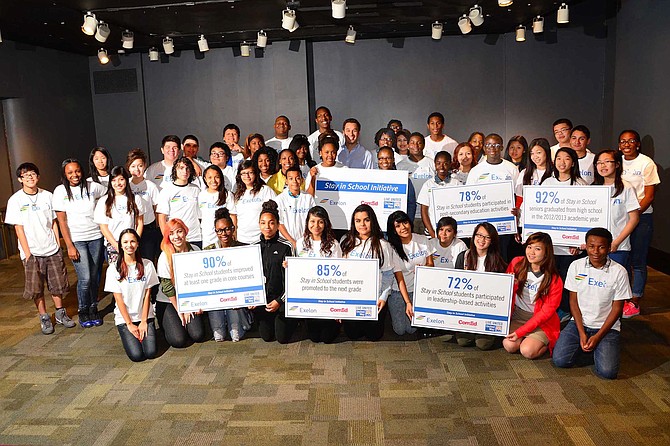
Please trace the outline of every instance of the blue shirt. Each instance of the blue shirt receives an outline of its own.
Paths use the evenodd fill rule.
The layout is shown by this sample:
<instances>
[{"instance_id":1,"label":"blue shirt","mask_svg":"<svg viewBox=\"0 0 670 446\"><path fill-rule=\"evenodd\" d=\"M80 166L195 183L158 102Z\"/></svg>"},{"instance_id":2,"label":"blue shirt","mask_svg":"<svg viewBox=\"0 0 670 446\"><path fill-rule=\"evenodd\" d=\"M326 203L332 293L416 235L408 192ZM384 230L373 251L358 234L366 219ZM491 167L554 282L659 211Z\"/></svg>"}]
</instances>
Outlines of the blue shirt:
<instances>
[{"instance_id":1,"label":"blue shirt","mask_svg":"<svg viewBox=\"0 0 670 446\"><path fill-rule=\"evenodd\" d=\"M337 155L337 160L346 166L350 168L373 169L374 165L371 153L358 142L357 145L350 151L344 144L340 149Z\"/></svg>"}]
</instances>

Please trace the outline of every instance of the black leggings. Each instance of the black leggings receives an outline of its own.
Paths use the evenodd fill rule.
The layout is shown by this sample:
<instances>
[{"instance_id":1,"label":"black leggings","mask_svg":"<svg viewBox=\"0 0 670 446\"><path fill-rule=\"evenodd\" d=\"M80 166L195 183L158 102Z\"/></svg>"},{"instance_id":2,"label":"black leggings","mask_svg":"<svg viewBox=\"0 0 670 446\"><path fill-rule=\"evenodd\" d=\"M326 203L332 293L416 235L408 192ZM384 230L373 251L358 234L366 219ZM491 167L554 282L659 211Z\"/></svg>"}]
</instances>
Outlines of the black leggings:
<instances>
[{"instance_id":1,"label":"black leggings","mask_svg":"<svg viewBox=\"0 0 670 446\"><path fill-rule=\"evenodd\" d=\"M311 341L316 343L321 342L328 344L332 343L340 332L340 325L336 320L322 319L306 319L308 336Z\"/></svg>"},{"instance_id":2,"label":"black leggings","mask_svg":"<svg viewBox=\"0 0 670 446\"><path fill-rule=\"evenodd\" d=\"M383 337L385 326L385 319L387 312L387 308L386 304L380 313L379 311L378 320L376 321L363 321L347 320L343 321L344 332L349 339L353 340L357 340L364 337L371 341L378 341Z\"/></svg>"},{"instance_id":3,"label":"black leggings","mask_svg":"<svg viewBox=\"0 0 670 446\"><path fill-rule=\"evenodd\" d=\"M297 327L298 320L293 318L287 318L285 315L285 306L283 302L276 312L267 312L265 306L258 306L253 311L255 320L258 321L259 331L261 338L267 342L271 342L275 340L281 344L287 344L291 339Z\"/></svg>"},{"instance_id":4,"label":"black leggings","mask_svg":"<svg viewBox=\"0 0 670 446\"><path fill-rule=\"evenodd\" d=\"M183 326L179 315L172 304L159 301L156 302L156 311L159 324L165 335L165 339L171 347L178 348L186 348L194 342L203 342L207 340L207 335L204 322L204 313L200 315L195 315L185 327Z\"/></svg>"}]
</instances>

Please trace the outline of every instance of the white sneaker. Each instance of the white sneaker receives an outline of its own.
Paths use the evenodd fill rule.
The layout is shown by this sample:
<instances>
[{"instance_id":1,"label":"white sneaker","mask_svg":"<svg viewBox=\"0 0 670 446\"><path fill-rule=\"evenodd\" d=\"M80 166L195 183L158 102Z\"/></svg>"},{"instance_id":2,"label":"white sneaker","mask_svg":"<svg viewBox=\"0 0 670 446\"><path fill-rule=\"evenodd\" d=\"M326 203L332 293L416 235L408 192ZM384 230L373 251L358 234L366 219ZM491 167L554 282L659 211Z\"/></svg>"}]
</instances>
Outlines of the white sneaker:
<instances>
[{"instance_id":1,"label":"white sneaker","mask_svg":"<svg viewBox=\"0 0 670 446\"><path fill-rule=\"evenodd\" d=\"M239 342L240 340L239 330L237 329L231 329L230 332L232 342Z\"/></svg>"},{"instance_id":2,"label":"white sneaker","mask_svg":"<svg viewBox=\"0 0 670 446\"><path fill-rule=\"evenodd\" d=\"M217 342L222 342L225 340L225 336L222 330L218 329L219 330L213 330L214 340Z\"/></svg>"}]
</instances>

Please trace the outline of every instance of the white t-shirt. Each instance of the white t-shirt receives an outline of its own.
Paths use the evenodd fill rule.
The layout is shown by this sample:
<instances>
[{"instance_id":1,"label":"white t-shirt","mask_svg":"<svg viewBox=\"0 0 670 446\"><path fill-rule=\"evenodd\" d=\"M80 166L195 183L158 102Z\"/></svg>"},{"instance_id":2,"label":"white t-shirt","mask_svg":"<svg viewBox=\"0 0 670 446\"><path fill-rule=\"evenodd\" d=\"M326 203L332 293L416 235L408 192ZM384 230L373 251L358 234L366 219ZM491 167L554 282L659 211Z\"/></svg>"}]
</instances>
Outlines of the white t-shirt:
<instances>
[{"instance_id":1,"label":"white t-shirt","mask_svg":"<svg viewBox=\"0 0 670 446\"><path fill-rule=\"evenodd\" d=\"M184 186L179 186L172 183L166 183L159 195L156 212L167 216L167 220L175 218L181 219L189 230L187 237L187 241L192 242L202 240L200 220L201 216L198 204L198 197L200 193L200 188L191 183Z\"/></svg>"},{"instance_id":2,"label":"white t-shirt","mask_svg":"<svg viewBox=\"0 0 670 446\"><path fill-rule=\"evenodd\" d=\"M226 166L222 171L224 178L224 185L228 191L235 192L236 188L236 174L231 166ZM204 184L204 179L203 182Z\"/></svg>"},{"instance_id":3,"label":"white t-shirt","mask_svg":"<svg viewBox=\"0 0 670 446\"><path fill-rule=\"evenodd\" d=\"M131 180L130 186L133 193L143 199L145 207L144 224L147 225L153 223L155 220L155 215L154 208L157 204L159 193L158 187L151 181L144 180L135 185Z\"/></svg>"},{"instance_id":4,"label":"white t-shirt","mask_svg":"<svg viewBox=\"0 0 670 446\"><path fill-rule=\"evenodd\" d=\"M153 182L160 190L163 186L164 180L167 184L171 183L170 177L172 169L172 165L167 165L164 160L162 160L157 162L150 165L145 171L144 175L147 180Z\"/></svg>"},{"instance_id":5,"label":"white t-shirt","mask_svg":"<svg viewBox=\"0 0 670 446\"><path fill-rule=\"evenodd\" d=\"M124 229L130 228L135 229L136 227L135 216L132 212L128 214L128 200L126 195L116 195L111 207L111 218L106 216L106 198L100 199L96 205L94 213L94 222L98 224L106 224L113 236L114 240L118 242L120 234ZM145 215L144 201L140 196L134 197L138 210L138 217Z\"/></svg>"},{"instance_id":6,"label":"white t-shirt","mask_svg":"<svg viewBox=\"0 0 670 446\"><path fill-rule=\"evenodd\" d=\"M105 175L107 176L99 176L98 178L98 182L95 182L92 177L88 177L86 180L89 184L89 185L93 183L95 184L102 185L105 189L105 191L108 187L109 181L109 175Z\"/></svg>"},{"instance_id":7,"label":"white t-shirt","mask_svg":"<svg viewBox=\"0 0 670 446\"><path fill-rule=\"evenodd\" d=\"M267 201L276 197L275 193L268 185L264 185L255 196L251 194L250 190L246 190L242 196L235 203L238 221L237 240L243 243L249 244L257 242L261 234L259 224L260 213L262 209L262 205Z\"/></svg>"},{"instance_id":8,"label":"white t-shirt","mask_svg":"<svg viewBox=\"0 0 670 446\"><path fill-rule=\"evenodd\" d=\"M443 268L454 269L456 259L460 253L467 250L467 246L462 240L455 238L447 248L442 247L437 238L430 239L431 247L434 250L433 257L434 266L438 268Z\"/></svg>"},{"instance_id":9,"label":"white t-shirt","mask_svg":"<svg viewBox=\"0 0 670 446\"><path fill-rule=\"evenodd\" d=\"M594 161L595 155L587 149L586 155L578 160L579 164L580 175L588 185L592 184L594 180Z\"/></svg>"},{"instance_id":10,"label":"white t-shirt","mask_svg":"<svg viewBox=\"0 0 670 446\"><path fill-rule=\"evenodd\" d=\"M455 176L451 176L447 182L437 183L434 177L427 180L423 185L416 199L417 204L427 206L433 229L435 229L437 222L432 203L432 195L430 192L434 189L444 188L461 185L461 183ZM417 212L420 218L420 207L418 207Z\"/></svg>"},{"instance_id":11,"label":"white t-shirt","mask_svg":"<svg viewBox=\"0 0 670 446\"><path fill-rule=\"evenodd\" d=\"M402 267L401 262L394 250L386 240L382 239L380 242L384 262L380 266L380 272L402 272ZM353 250L346 255L343 255L344 258L353 258L370 259L374 258L369 238L364 241L357 239L357 243ZM385 274L380 274L379 279L379 283L380 299L386 301L393 282L396 283L395 278L389 280L389 284L384 282Z\"/></svg>"},{"instance_id":12,"label":"white t-shirt","mask_svg":"<svg viewBox=\"0 0 670 446\"><path fill-rule=\"evenodd\" d=\"M334 243L331 249L331 255L324 255L321 251L321 241L311 240L311 248L307 249L304 244L304 237L299 237L296 241L296 251L298 257L319 258L342 258L342 253L340 245L338 241L334 239Z\"/></svg>"},{"instance_id":13,"label":"white t-shirt","mask_svg":"<svg viewBox=\"0 0 670 446\"><path fill-rule=\"evenodd\" d=\"M441 151L445 151L449 153L452 158L454 151L458 144L459 143L447 135L444 135L444 137L441 141L437 142L432 140L428 134L425 138L424 155L433 159L434 159L436 154Z\"/></svg>"},{"instance_id":14,"label":"white t-shirt","mask_svg":"<svg viewBox=\"0 0 670 446\"><path fill-rule=\"evenodd\" d=\"M527 271L527 279L523 289L521 297L517 296L515 303L517 308L527 312L534 313L535 302L539 288L544 277L543 273L538 276L537 274L531 271Z\"/></svg>"},{"instance_id":15,"label":"white t-shirt","mask_svg":"<svg viewBox=\"0 0 670 446\"><path fill-rule=\"evenodd\" d=\"M560 185L567 186L571 185L569 179L564 181L559 181L556 177L552 176L545 180L542 184L542 186L551 186ZM554 250L553 248L554 255L572 255L568 246L563 245L553 244ZM585 181L581 178L577 178L574 185L578 185L581 186L586 185Z\"/></svg>"},{"instance_id":16,"label":"white t-shirt","mask_svg":"<svg viewBox=\"0 0 670 446\"><path fill-rule=\"evenodd\" d=\"M328 172L334 169L347 168L347 167L340 163L341 162L336 161L334 166L329 167L325 167L322 163L317 164L318 173L316 178L323 176L327 176ZM306 187L309 187L311 180L311 173L308 173L305 182ZM316 189L315 192L316 195Z\"/></svg>"},{"instance_id":17,"label":"white t-shirt","mask_svg":"<svg viewBox=\"0 0 670 446\"><path fill-rule=\"evenodd\" d=\"M409 260L404 260L397 256L405 281L406 286L408 293L413 293L414 287L415 266L426 266L427 258L432 255L435 251L427 236L416 234L412 234L412 240L407 244L403 244L403 249ZM392 286L392 290L399 291L398 283L394 281Z\"/></svg>"},{"instance_id":18,"label":"white t-shirt","mask_svg":"<svg viewBox=\"0 0 670 446\"><path fill-rule=\"evenodd\" d=\"M545 174L546 170L535 169L531 177L529 186L536 186L542 184L542 178ZM515 184L515 195L522 197L523 195L523 185L524 177L526 173L526 169L523 169L519 174L517 180Z\"/></svg>"},{"instance_id":19,"label":"white t-shirt","mask_svg":"<svg viewBox=\"0 0 670 446\"><path fill-rule=\"evenodd\" d=\"M265 141L265 145L274 149L275 151L280 152L285 149L288 149L294 137L290 136L285 139L280 139L276 137L271 138Z\"/></svg>"},{"instance_id":20,"label":"white t-shirt","mask_svg":"<svg viewBox=\"0 0 670 446\"><path fill-rule=\"evenodd\" d=\"M202 237L202 246L204 247L216 242L218 239L215 230L215 212L221 208L227 208L230 214L233 215L237 213L233 195L228 189L224 205L217 205L219 192L211 193L206 190L200 192L198 199L198 205L200 209Z\"/></svg>"},{"instance_id":21,"label":"white t-shirt","mask_svg":"<svg viewBox=\"0 0 670 446\"><path fill-rule=\"evenodd\" d=\"M141 322L143 305L147 290L159 283L155 268L152 262L147 259L142 259L144 270L144 274L141 279L137 279L137 270L136 265L128 265L128 275L123 281L119 282L119 273L114 265L110 265L107 270L104 290L108 292L121 294L129 316L132 322ZM115 325L122 325L126 323L117 304L114 310ZM154 318L154 314L153 305L149 305L148 319Z\"/></svg>"},{"instance_id":22,"label":"white t-shirt","mask_svg":"<svg viewBox=\"0 0 670 446\"><path fill-rule=\"evenodd\" d=\"M231 161L232 167L233 172L237 172L239 165L240 164L244 161L244 157L242 153L237 153L233 152L232 155Z\"/></svg>"},{"instance_id":23,"label":"white t-shirt","mask_svg":"<svg viewBox=\"0 0 670 446\"><path fill-rule=\"evenodd\" d=\"M623 160L623 169L622 178L630 183L637 195L638 201L643 200L645 196L644 187L660 184L660 179L658 174L657 167L653 160L649 157L640 153L634 160ZM645 214L652 213L654 208L650 205L644 213Z\"/></svg>"},{"instance_id":24,"label":"white t-shirt","mask_svg":"<svg viewBox=\"0 0 670 446\"><path fill-rule=\"evenodd\" d=\"M611 226L610 230L614 238L618 237L628 222L629 218L629 212L634 211L639 209L639 204L633 188L628 182L624 181L624 189L622 193L616 197L611 198L611 211L610 218ZM630 235L618 246L618 251L631 251ZM611 196L614 192L614 185L611 188Z\"/></svg>"},{"instance_id":25,"label":"white t-shirt","mask_svg":"<svg viewBox=\"0 0 670 446\"><path fill-rule=\"evenodd\" d=\"M306 218L308 213L311 208L315 206L315 201L312 195L302 192L296 197L290 194L288 189L284 189L275 199L278 206L279 214L279 222L283 225L294 240L304 237Z\"/></svg>"},{"instance_id":26,"label":"white t-shirt","mask_svg":"<svg viewBox=\"0 0 670 446\"><path fill-rule=\"evenodd\" d=\"M159 278L171 279L170 268L168 261L167 256L165 252L161 252L157 264L157 274ZM157 301L165 303L170 303L170 300L160 289L156 297ZM191 251L201 251L198 247L194 245L191 245Z\"/></svg>"},{"instance_id":27,"label":"white t-shirt","mask_svg":"<svg viewBox=\"0 0 670 446\"><path fill-rule=\"evenodd\" d=\"M57 186L53 194L52 201L54 211L61 212L65 212L67 217L67 225L69 229L72 241L90 241L98 239L102 236L99 226L93 221L94 212L97 200L106 195L106 188L98 183L93 182L88 184L88 192L83 191L81 186L70 187L72 195L72 199L68 198L65 186L61 185Z\"/></svg>"},{"instance_id":28,"label":"white t-shirt","mask_svg":"<svg viewBox=\"0 0 670 446\"><path fill-rule=\"evenodd\" d=\"M434 162L432 158L425 156L418 162L412 161L409 157L396 164L398 170L404 170L408 172L410 180L416 192L417 191L421 191L424 183L435 176ZM420 208L418 205L414 218L421 218Z\"/></svg>"},{"instance_id":29,"label":"white t-shirt","mask_svg":"<svg viewBox=\"0 0 670 446\"><path fill-rule=\"evenodd\" d=\"M318 147L318 140L321 133L317 130L308 136L308 141L310 145L310 150L312 159L316 162L319 163L321 160ZM344 135L339 130L334 130L335 134L339 137L339 142L338 147L344 143L345 141Z\"/></svg>"},{"instance_id":30,"label":"white t-shirt","mask_svg":"<svg viewBox=\"0 0 670 446\"><path fill-rule=\"evenodd\" d=\"M565 285L567 290L577 293L577 299L584 326L596 330L601 328L609 315L614 300L627 300L632 298L631 290L626 269L616 262L609 259L603 268L599 269L592 266L588 257L573 261L568 270ZM619 331L621 321L617 320L611 329Z\"/></svg>"},{"instance_id":31,"label":"white t-shirt","mask_svg":"<svg viewBox=\"0 0 670 446\"><path fill-rule=\"evenodd\" d=\"M50 256L56 253L60 247L53 231L53 220L57 217L52 207L52 193L40 188L35 195L29 195L21 189L12 195L8 201L5 219L5 223L13 225L22 225L31 254L40 257ZM20 258L25 260L26 256L20 243L19 242Z\"/></svg>"},{"instance_id":32,"label":"white t-shirt","mask_svg":"<svg viewBox=\"0 0 670 446\"><path fill-rule=\"evenodd\" d=\"M519 173L518 167L509 161L502 159L500 164L490 164L488 161L484 160L476 165L470 170L467 181L467 185L481 184L502 181L512 181L512 185L516 184Z\"/></svg>"}]
</instances>

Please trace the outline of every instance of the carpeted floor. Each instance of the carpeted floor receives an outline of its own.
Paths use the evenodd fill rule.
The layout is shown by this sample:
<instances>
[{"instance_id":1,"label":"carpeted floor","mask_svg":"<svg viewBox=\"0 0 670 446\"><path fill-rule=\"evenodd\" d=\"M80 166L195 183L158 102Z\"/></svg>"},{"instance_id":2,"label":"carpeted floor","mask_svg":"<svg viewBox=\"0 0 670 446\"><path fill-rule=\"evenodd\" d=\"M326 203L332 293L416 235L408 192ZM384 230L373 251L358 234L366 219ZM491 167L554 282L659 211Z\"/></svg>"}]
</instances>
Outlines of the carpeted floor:
<instances>
[{"instance_id":1,"label":"carpeted floor","mask_svg":"<svg viewBox=\"0 0 670 446\"><path fill-rule=\"evenodd\" d=\"M181 350L163 349L158 359L136 364L128 361L109 313L103 326L89 329L56 327L55 335L42 336L33 304L22 299L23 269L17 258L0 262L0 444L116 444L335 445L589 445L670 444L670 305L667 300L670 278L652 270L642 317L623 322L622 368L619 380L609 382L596 378L588 368L565 370L555 369L548 358L532 361L502 351L481 352L447 343L441 337L419 340L397 338L389 328L384 339L378 343L341 341L332 345L314 344L300 336L290 345L263 342L255 335L238 343L210 341ZM74 287L66 300L70 315L77 311ZM71 284L77 280L71 270Z\"/></svg>"}]
</instances>

